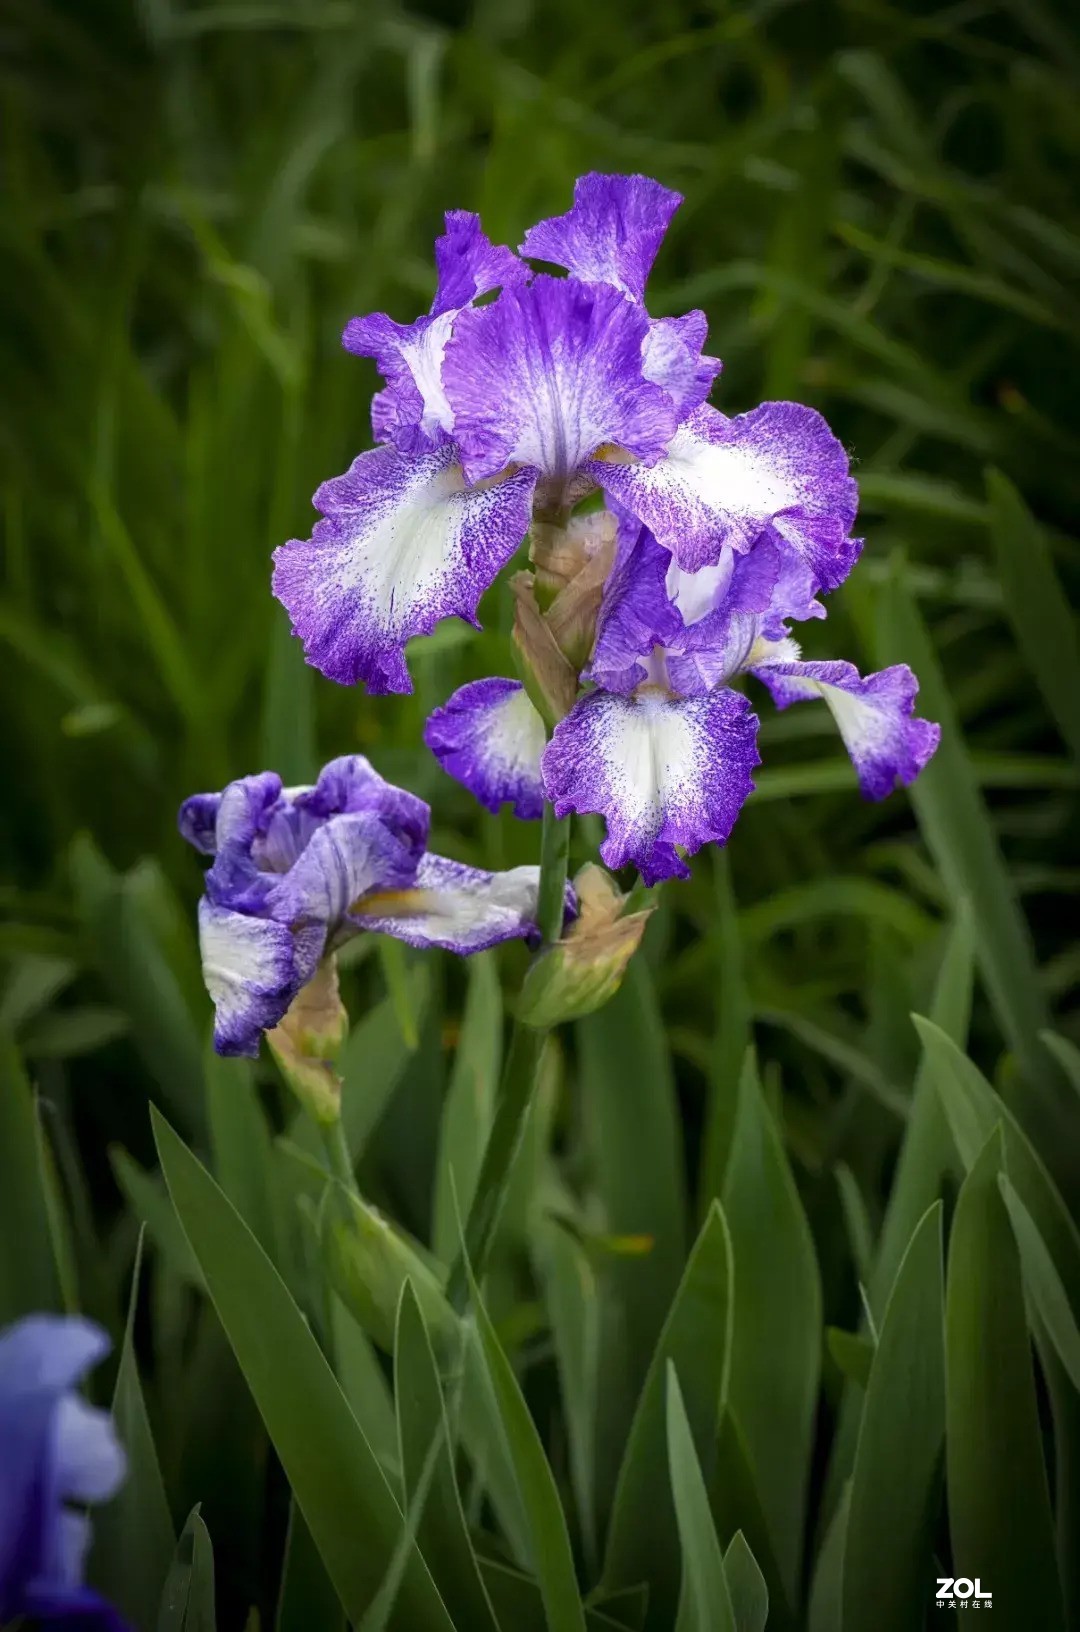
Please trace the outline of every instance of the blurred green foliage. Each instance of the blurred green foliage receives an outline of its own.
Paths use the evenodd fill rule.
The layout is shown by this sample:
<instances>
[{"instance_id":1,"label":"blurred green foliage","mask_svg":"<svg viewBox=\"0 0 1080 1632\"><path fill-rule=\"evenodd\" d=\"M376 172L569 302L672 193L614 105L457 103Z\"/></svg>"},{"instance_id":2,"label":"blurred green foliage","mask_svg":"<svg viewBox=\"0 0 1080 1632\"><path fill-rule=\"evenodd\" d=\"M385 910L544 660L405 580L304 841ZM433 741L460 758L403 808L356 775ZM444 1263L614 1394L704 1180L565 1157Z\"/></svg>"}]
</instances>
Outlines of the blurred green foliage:
<instances>
[{"instance_id":1,"label":"blurred green foliage","mask_svg":"<svg viewBox=\"0 0 1080 1632\"><path fill-rule=\"evenodd\" d=\"M1080 669L1074 606L1079 588L1080 29L1054 0L594 5L506 0L400 9L374 0L6 0L0 63L4 552L1 585L0 1028L9 1035L0 1103L0 1320L33 1303L77 1302L123 1336L140 1220L148 1238L117 1386L146 1570L124 1571L124 1525L102 1532L97 1569L138 1625L177 1628L210 1628L216 1571L218 1626L241 1628L251 1605L285 1632L375 1626L672 1627L756 1628L766 1585L770 1628L918 1628L946 1567L983 1578L1007 1627L1080 1626L1080 1295L1078 1082ZM327 756L357 749L433 803L438 848L497 867L535 858L539 829L481 813L420 746L422 719L464 679L510 671L508 595L489 594L482 633L447 625L413 654L414 697L374 700L308 671L269 592L269 551L310 524L309 494L366 444L374 371L337 345L347 316L381 308L407 320L429 302L432 242L445 207L477 208L497 241L566 206L577 173L643 169L686 194L649 289L654 314L702 305L725 369L713 399L731 411L780 395L818 405L851 451L862 492L863 563L806 642L814 654L914 665L944 743L913 795L866 807L822 708L763 718L763 768L725 856L702 853L690 884L667 888L628 987L553 1052L478 1318L460 1327L440 1301L440 1265L366 1216L331 1230L313 1144L269 1075L204 1061L207 1012L191 925L200 869L174 833L179 798L267 765L300 782ZM498 991L522 972L514 949L471 970L419 959L384 1000L388 970L363 955L350 968L346 1119L365 1194L446 1260L456 1241L450 1173L476 1176L502 1046ZM250 1234L176 1135L158 1126L159 1176L148 1098L210 1166ZM595 852L595 823L575 829L577 860ZM404 1531L391 1492L415 1503Z\"/></svg>"}]
</instances>

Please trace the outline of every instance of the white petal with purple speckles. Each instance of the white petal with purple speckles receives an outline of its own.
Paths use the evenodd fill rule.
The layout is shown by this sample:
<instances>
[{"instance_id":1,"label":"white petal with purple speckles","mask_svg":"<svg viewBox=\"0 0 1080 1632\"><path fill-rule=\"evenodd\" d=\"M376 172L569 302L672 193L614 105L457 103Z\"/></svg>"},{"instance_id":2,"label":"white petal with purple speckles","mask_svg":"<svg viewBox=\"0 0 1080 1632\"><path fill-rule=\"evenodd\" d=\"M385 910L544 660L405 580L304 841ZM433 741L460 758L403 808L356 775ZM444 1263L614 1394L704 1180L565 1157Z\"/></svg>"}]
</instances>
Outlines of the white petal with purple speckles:
<instances>
[{"instance_id":1,"label":"white petal with purple speckles","mask_svg":"<svg viewBox=\"0 0 1080 1632\"><path fill-rule=\"evenodd\" d=\"M898 665L864 678L847 661L761 662L751 670L768 688L780 709L802 700L823 699L829 707L858 774L860 787L865 797L879 800L892 792L897 784L908 785L919 774L938 746L940 726L913 715L918 683L907 665Z\"/></svg>"},{"instance_id":2,"label":"white petal with purple speckles","mask_svg":"<svg viewBox=\"0 0 1080 1632\"><path fill-rule=\"evenodd\" d=\"M642 299L645 283L671 219L682 201L681 196L647 176L589 173L575 181L573 207L565 214L542 221L528 231L520 249L522 254L563 267L580 280L610 284L635 300Z\"/></svg>"},{"instance_id":3,"label":"white petal with purple speckles","mask_svg":"<svg viewBox=\"0 0 1080 1632\"><path fill-rule=\"evenodd\" d=\"M494 678L475 681L460 688L445 705L431 713L424 730L424 739L446 772L467 787L485 808L496 813L502 804L511 802L515 815L522 819L538 819L543 813L543 796L539 766L546 739L545 725L520 682L511 679Z\"/></svg>"},{"instance_id":4,"label":"white petal with purple speckles","mask_svg":"<svg viewBox=\"0 0 1080 1632\"><path fill-rule=\"evenodd\" d=\"M530 286L505 290L495 303L461 313L445 353L441 378L453 413L455 438L470 480L492 475L511 462L525 465L563 482L603 444L614 443L646 460L659 457L675 429L676 414L669 394L644 376L642 351L649 325L645 312L611 287L539 275Z\"/></svg>"},{"instance_id":5,"label":"white petal with purple speckles","mask_svg":"<svg viewBox=\"0 0 1080 1632\"><path fill-rule=\"evenodd\" d=\"M204 896L199 906L199 935L204 981L215 1007L214 1044L218 1053L256 1055L261 1033L282 1019L298 987L293 936L287 926L213 905Z\"/></svg>"},{"instance_id":6,"label":"white petal with purple speckles","mask_svg":"<svg viewBox=\"0 0 1080 1632\"><path fill-rule=\"evenodd\" d=\"M767 403L731 420L705 404L694 411L673 436L665 458L652 466L600 459L587 467L592 476L647 525L686 571L694 572L718 561L725 546L744 552L769 531L809 562L821 587L832 588L847 575L859 549L849 535L857 505L857 486L849 476L847 455L818 412L794 403Z\"/></svg>"},{"instance_id":7,"label":"white petal with purple speckles","mask_svg":"<svg viewBox=\"0 0 1080 1632\"><path fill-rule=\"evenodd\" d=\"M648 885L664 878L689 876L675 846L693 852L706 842L724 843L752 786L752 770L759 761L756 744L757 721L744 696L722 689L704 697L680 700L648 688L631 698L598 691L584 697L557 727L541 761L545 787L558 815L593 812L605 816L608 832L600 854L612 868L635 863Z\"/></svg>"},{"instance_id":8,"label":"white petal with purple speckles","mask_svg":"<svg viewBox=\"0 0 1080 1632\"><path fill-rule=\"evenodd\" d=\"M437 947L464 955L485 949L502 942L535 934L539 868L530 865L495 874L431 854L420 863L414 888L395 893L377 893L354 908L354 921L358 927L388 934L416 948Z\"/></svg>"},{"instance_id":9,"label":"white petal with purple speckles","mask_svg":"<svg viewBox=\"0 0 1080 1632\"><path fill-rule=\"evenodd\" d=\"M373 692L408 692L412 689L404 659L404 645L413 636L429 633L441 619L455 615L474 623L479 599L518 547L529 524L534 475L523 471L481 488L467 488L451 447L410 458L384 447L358 456L347 474L323 484L314 499L324 516L309 540L293 540L275 551L274 592L289 612L308 659L328 677L347 684L363 679Z\"/></svg>"}]
</instances>

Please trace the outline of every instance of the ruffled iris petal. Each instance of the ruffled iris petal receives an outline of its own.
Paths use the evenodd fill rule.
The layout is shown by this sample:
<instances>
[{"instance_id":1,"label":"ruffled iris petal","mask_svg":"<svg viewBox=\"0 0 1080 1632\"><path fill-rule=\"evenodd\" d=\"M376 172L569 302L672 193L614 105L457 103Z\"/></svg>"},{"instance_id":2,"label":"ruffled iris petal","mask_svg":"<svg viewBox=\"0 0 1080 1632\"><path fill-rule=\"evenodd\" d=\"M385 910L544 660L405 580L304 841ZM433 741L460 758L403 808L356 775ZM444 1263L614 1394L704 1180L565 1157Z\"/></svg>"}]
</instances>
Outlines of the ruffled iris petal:
<instances>
[{"instance_id":1,"label":"ruffled iris petal","mask_svg":"<svg viewBox=\"0 0 1080 1632\"><path fill-rule=\"evenodd\" d=\"M434 245L439 286L429 314L409 324L400 324L382 312L354 318L347 324L342 338L345 347L356 354L373 358L388 383L372 404L372 426L377 439L392 442L402 453L417 453L445 442L452 428L452 415L440 380L443 357L458 311L478 296L525 279L528 270L508 247L493 245L481 228L479 216L461 210L446 213L446 231Z\"/></svg>"},{"instance_id":2,"label":"ruffled iris petal","mask_svg":"<svg viewBox=\"0 0 1080 1632\"><path fill-rule=\"evenodd\" d=\"M849 535L857 507L857 486L848 473L847 455L818 412L794 403L766 403L748 413L731 419L703 404L677 429L664 458L652 466L599 460L588 465L589 473L647 526L687 572L717 563L724 547L745 552L769 531L809 564L820 588L834 588L848 574L860 547Z\"/></svg>"},{"instance_id":3,"label":"ruffled iris petal","mask_svg":"<svg viewBox=\"0 0 1080 1632\"><path fill-rule=\"evenodd\" d=\"M459 954L472 954L510 939L535 936L539 869L533 865L495 874L429 853L420 864L413 889L394 894L376 895L360 905L355 919L360 927L388 934L416 948L439 948Z\"/></svg>"},{"instance_id":4,"label":"ruffled iris petal","mask_svg":"<svg viewBox=\"0 0 1080 1632\"><path fill-rule=\"evenodd\" d=\"M582 281L608 284L636 300L641 300L650 270L671 219L682 201L681 196L647 176L588 173L575 182L573 207L565 214L542 221L528 231L520 248L522 254L563 267Z\"/></svg>"},{"instance_id":5,"label":"ruffled iris petal","mask_svg":"<svg viewBox=\"0 0 1080 1632\"><path fill-rule=\"evenodd\" d=\"M759 760L756 744L757 721L744 697L726 689L693 699L676 699L649 688L631 698L598 691L581 699L556 729L541 761L545 787L559 817L571 812L603 814L609 831L600 853L609 866L637 865L647 885L669 877L686 877L690 873L675 846L692 853L708 842L724 843L752 786L752 770Z\"/></svg>"},{"instance_id":6,"label":"ruffled iris petal","mask_svg":"<svg viewBox=\"0 0 1080 1632\"><path fill-rule=\"evenodd\" d=\"M540 275L528 286L505 290L495 303L461 313L445 353L442 378L453 413L455 438L470 480L493 475L511 462L528 466L551 478L564 481L603 444L614 443L646 460L660 457L675 428L676 416L670 395L644 376L642 351L650 323L643 310L611 287Z\"/></svg>"},{"instance_id":7,"label":"ruffled iris petal","mask_svg":"<svg viewBox=\"0 0 1080 1632\"><path fill-rule=\"evenodd\" d=\"M932 757L940 738L940 726L913 715L918 683L907 665L898 665L863 678L852 664L840 660L778 663L756 667L751 671L768 687L779 709L801 700L823 699L830 709L857 772L862 795L871 799L885 798L898 784L909 785Z\"/></svg>"},{"instance_id":8,"label":"ruffled iris petal","mask_svg":"<svg viewBox=\"0 0 1080 1632\"><path fill-rule=\"evenodd\" d=\"M650 322L643 349L643 370L645 378L661 386L671 398L680 419L705 400L722 368L721 359L702 354L707 332L707 321L703 312L695 310L680 317L669 317Z\"/></svg>"},{"instance_id":9,"label":"ruffled iris petal","mask_svg":"<svg viewBox=\"0 0 1080 1632\"><path fill-rule=\"evenodd\" d=\"M667 575L671 557L645 529L621 526L615 566L605 588L597 626L597 635L587 677L609 691L630 692L646 678L648 661L655 646L663 647L678 634L682 624L677 609L668 592Z\"/></svg>"},{"instance_id":10,"label":"ruffled iris petal","mask_svg":"<svg viewBox=\"0 0 1080 1632\"><path fill-rule=\"evenodd\" d=\"M469 789L484 807L495 814L503 803L510 803L517 818L538 819L543 813L543 792L540 777L540 757L546 741L545 725L520 682L509 679L493 678L475 681L458 689L444 706L431 713L424 730L424 739L446 772Z\"/></svg>"},{"instance_id":11,"label":"ruffled iris petal","mask_svg":"<svg viewBox=\"0 0 1080 1632\"><path fill-rule=\"evenodd\" d=\"M310 662L330 678L346 684L364 680L373 693L412 691L403 649L411 637L428 633L443 619L455 615L475 624L479 599L520 544L529 524L534 473L523 471L481 488L466 488L453 448L445 447L412 459L387 447L360 454L347 474L323 484L314 499L323 516L310 539L290 541L275 552L273 591L287 609Z\"/></svg>"}]
</instances>

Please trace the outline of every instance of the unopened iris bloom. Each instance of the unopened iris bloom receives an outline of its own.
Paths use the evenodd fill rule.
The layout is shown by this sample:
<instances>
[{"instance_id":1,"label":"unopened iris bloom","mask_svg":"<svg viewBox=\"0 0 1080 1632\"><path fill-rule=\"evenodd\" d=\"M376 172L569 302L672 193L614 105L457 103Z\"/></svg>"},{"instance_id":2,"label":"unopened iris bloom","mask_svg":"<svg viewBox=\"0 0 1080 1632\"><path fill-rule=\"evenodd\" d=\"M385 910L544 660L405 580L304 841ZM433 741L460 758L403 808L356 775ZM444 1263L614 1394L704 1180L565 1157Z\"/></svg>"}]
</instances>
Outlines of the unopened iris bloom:
<instances>
[{"instance_id":1,"label":"unopened iris bloom","mask_svg":"<svg viewBox=\"0 0 1080 1632\"><path fill-rule=\"evenodd\" d=\"M322 960L362 930L386 933L415 947L438 947L465 955L534 932L539 868L526 866L494 874L428 852L430 810L421 799L386 782L361 755L331 761L312 787L284 789L280 777L271 771L235 780L221 793L195 795L184 802L179 815L180 833L202 853L213 857L198 913L204 979L215 1006L214 1047L222 1054L256 1056L261 1035L282 1021L298 993L313 979Z\"/></svg>"}]
</instances>

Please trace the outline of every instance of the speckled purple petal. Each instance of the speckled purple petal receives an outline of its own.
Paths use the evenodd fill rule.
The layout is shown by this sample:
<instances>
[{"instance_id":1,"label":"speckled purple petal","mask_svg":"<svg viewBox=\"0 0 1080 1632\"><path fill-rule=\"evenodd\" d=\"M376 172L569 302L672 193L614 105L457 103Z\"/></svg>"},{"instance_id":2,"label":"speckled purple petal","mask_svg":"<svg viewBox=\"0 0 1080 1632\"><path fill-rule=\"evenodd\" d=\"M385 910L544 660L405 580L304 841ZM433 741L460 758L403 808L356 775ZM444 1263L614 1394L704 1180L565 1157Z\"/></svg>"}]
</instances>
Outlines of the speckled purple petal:
<instances>
[{"instance_id":1,"label":"speckled purple petal","mask_svg":"<svg viewBox=\"0 0 1080 1632\"><path fill-rule=\"evenodd\" d=\"M483 950L507 940L535 935L539 867L520 867L496 874L428 853L418 869L414 888L394 894L374 894L354 919L357 927L388 934L416 948L436 947L463 955Z\"/></svg>"},{"instance_id":2,"label":"speckled purple petal","mask_svg":"<svg viewBox=\"0 0 1080 1632\"><path fill-rule=\"evenodd\" d=\"M356 900L374 890L399 890L413 886L420 859L411 843L394 832L377 814L369 812L334 816L315 831L290 871L280 878L267 902L269 914L280 922L320 934L307 933L296 955L303 981L311 978L327 944L332 948L342 931L348 931L349 909Z\"/></svg>"},{"instance_id":3,"label":"speckled purple petal","mask_svg":"<svg viewBox=\"0 0 1080 1632\"><path fill-rule=\"evenodd\" d=\"M216 815L212 866L205 875L204 886L211 901L228 908L254 912L260 912L270 885L252 858L252 848L258 836L265 831L281 798L281 779L275 772L264 772L238 779L228 785L219 798ZM182 806L181 821L183 830L184 810Z\"/></svg>"},{"instance_id":4,"label":"speckled purple petal","mask_svg":"<svg viewBox=\"0 0 1080 1632\"><path fill-rule=\"evenodd\" d=\"M776 663L753 668L752 673L768 687L779 709L802 700L821 698L828 704L857 772L861 791L867 799L883 799L899 784L908 785L916 778L936 750L940 737L940 726L913 715L918 682L907 665L898 665L863 678L852 664L843 660Z\"/></svg>"},{"instance_id":5,"label":"speckled purple petal","mask_svg":"<svg viewBox=\"0 0 1080 1632\"><path fill-rule=\"evenodd\" d=\"M675 688L685 696L700 695L725 682L744 668L771 610L784 565L784 550L764 538L743 556L726 547L718 563L688 575L671 557L665 585L679 610L683 625L668 643L668 673Z\"/></svg>"},{"instance_id":6,"label":"speckled purple petal","mask_svg":"<svg viewBox=\"0 0 1080 1632\"><path fill-rule=\"evenodd\" d=\"M618 552L613 571L608 579L598 620L596 641L586 677L609 691L629 693L646 678L648 662L656 646L663 647L679 633L682 623L665 585L671 556L646 530L635 525L620 525Z\"/></svg>"},{"instance_id":7,"label":"speckled purple petal","mask_svg":"<svg viewBox=\"0 0 1080 1632\"><path fill-rule=\"evenodd\" d=\"M675 409L666 391L644 378L642 353L649 321L643 310L610 287L539 275L529 286L505 290L495 303L461 313L445 353L442 376L465 469L471 480L493 475L509 463L522 464L563 481L603 444L614 443L648 461L660 456L675 428Z\"/></svg>"},{"instance_id":8,"label":"speckled purple petal","mask_svg":"<svg viewBox=\"0 0 1080 1632\"><path fill-rule=\"evenodd\" d=\"M291 616L294 632L303 640L306 659L330 678L346 684L362 680L376 693L412 691L403 651L411 637L429 633L441 619L456 615L475 624L479 599L521 543L529 523L534 473L523 471L481 488L466 488L452 447L408 459L385 447L358 456L348 473L323 484L314 498L323 515L309 540L293 540L276 550L273 590Z\"/></svg>"},{"instance_id":9,"label":"speckled purple petal","mask_svg":"<svg viewBox=\"0 0 1080 1632\"><path fill-rule=\"evenodd\" d=\"M430 809L425 801L385 780L362 754L341 756L327 763L320 772L316 784L310 789L288 790L294 809L314 821L323 821L340 814L372 813L380 817L409 849L417 860L426 847L430 824Z\"/></svg>"},{"instance_id":10,"label":"speckled purple petal","mask_svg":"<svg viewBox=\"0 0 1080 1632\"><path fill-rule=\"evenodd\" d=\"M295 940L288 926L266 918L254 917L214 905L204 896L199 905L199 935L204 981L215 1007L214 1046L218 1054L257 1056L261 1033L280 1022L303 981L297 968Z\"/></svg>"},{"instance_id":11,"label":"speckled purple petal","mask_svg":"<svg viewBox=\"0 0 1080 1632\"><path fill-rule=\"evenodd\" d=\"M540 818L544 803L539 766L546 739L545 724L519 681L492 677L466 684L428 717L423 738L446 772L469 789L484 807L495 814L504 803L511 803L516 816L525 820Z\"/></svg>"},{"instance_id":12,"label":"speckled purple petal","mask_svg":"<svg viewBox=\"0 0 1080 1632\"><path fill-rule=\"evenodd\" d=\"M820 587L830 589L843 580L857 556L858 546L849 536L857 505L857 486L848 474L847 455L818 412L795 403L767 403L731 420L705 404L694 411L673 436L666 457L651 467L605 459L591 462L585 469L622 504L640 518L688 572L716 563L724 546L743 552L769 531L809 562Z\"/></svg>"},{"instance_id":13,"label":"speckled purple petal","mask_svg":"<svg viewBox=\"0 0 1080 1632\"><path fill-rule=\"evenodd\" d=\"M499 288L507 288L523 282L529 277L529 269L508 246L493 244L484 232L478 214L457 209L445 213L445 233L435 241L435 259L438 276L437 292L431 308L432 316L463 307L476 298Z\"/></svg>"},{"instance_id":14,"label":"speckled purple petal","mask_svg":"<svg viewBox=\"0 0 1080 1632\"><path fill-rule=\"evenodd\" d=\"M643 297L646 281L671 218L682 201L681 196L645 175L588 173L575 182L573 206L567 213L542 221L528 231L520 249L522 254L564 267L576 278L589 282L608 283L638 301Z\"/></svg>"},{"instance_id":15,"label":"speckled purple petal","mask_svg":"<svg viewBox=\"0 0 1080 1632\"><path fill-rule=\"evenodd\" d=\"M631 698L598 691L584 697L557 727L541 761L545 787L559 817L572 811L604 815L608 833L599 853L614 869L633 862L650 885L664 878L688 876L689 871L675 846L692 853L706 842L725 843L743 803L753 786L752 772L759 759L756 743L757 720L744 696L724 689L699 698L677 700L649 687Z\"/></svg>"},{"instance_id":16,"label":"speckled purple petal","mask_svg":"<svg viewBox=\"0 0 1080 1632\"><path fill-rule=\"evenodd\" d=\"M704 312L695 310L683 316L664 318L650 322L643 349L643 370L645 378L661 386L672 399L680 421L706 399L716 378L722 370L721 359L702 354L708 330Z\"/></svg>"}]
</instances>

